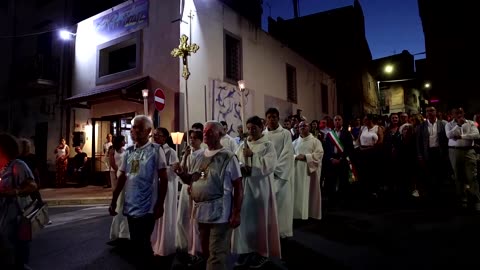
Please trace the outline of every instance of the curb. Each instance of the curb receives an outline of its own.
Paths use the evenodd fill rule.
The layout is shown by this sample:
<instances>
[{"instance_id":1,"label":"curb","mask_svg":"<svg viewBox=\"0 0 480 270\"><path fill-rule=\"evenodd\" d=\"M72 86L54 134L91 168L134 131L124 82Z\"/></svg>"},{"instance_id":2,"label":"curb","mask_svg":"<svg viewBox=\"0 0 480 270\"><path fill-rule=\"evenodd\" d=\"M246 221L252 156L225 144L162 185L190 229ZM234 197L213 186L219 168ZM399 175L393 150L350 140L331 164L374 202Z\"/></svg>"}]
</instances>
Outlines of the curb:
<instances>
[{"instance_id":1,"label":"curb","mask_svg":"<svg viewBox=\"0 0 480 270\"><path fill-rule=\"evenodd\" d=\"M109 205L111 201L111 198L86 198L82 199L81 198L77 199L47 199L43 200L47 203L48 206L58 206L77 205Z\"/></svg>"}]
</instances>

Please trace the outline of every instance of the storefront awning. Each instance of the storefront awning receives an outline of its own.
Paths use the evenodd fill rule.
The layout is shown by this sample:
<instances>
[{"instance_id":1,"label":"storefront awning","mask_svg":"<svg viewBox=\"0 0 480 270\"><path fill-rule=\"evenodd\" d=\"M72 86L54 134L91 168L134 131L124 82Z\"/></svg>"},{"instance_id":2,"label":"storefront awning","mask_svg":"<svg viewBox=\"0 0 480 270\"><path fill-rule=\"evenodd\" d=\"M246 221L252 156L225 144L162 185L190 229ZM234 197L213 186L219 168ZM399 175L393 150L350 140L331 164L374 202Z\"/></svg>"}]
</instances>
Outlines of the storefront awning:
<instances>
[{"instance_id":1,"label":"storefront awning","mask_svg":"<svg viewBox=\"0 0 480 270\"><path fill-rule=\"evenodd\" d=\"M90 103L99 103L103 101L111 100L113 98L117 98L135 101L142 102L142 95L141 90L147 88L147 84L149 76L139 78L112 84L99 86L92 89L70 97L65 99L65 104L76 104L84 102Z\"/></svg>"}]
</instances>

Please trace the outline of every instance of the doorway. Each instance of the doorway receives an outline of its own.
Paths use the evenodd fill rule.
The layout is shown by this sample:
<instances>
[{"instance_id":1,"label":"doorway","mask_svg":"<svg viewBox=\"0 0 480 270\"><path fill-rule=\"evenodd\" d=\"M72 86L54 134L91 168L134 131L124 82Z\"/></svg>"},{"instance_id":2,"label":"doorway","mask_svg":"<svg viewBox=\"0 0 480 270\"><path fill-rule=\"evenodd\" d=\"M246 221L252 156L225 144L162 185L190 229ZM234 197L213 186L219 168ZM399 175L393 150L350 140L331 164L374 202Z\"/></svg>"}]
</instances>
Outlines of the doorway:
<instances>
[{"instance_id":1,"label":"doorway","mask_svg":"<svg viewBox=\"0 0 480 270\"><path fill-rule=\"evenodd\" d=\"M108 149L104 149L104 145L107 140L107 135L112 134L113 138L119 135L125 136L126 147L133 145L130 135L131 121L135 116L135 112L117 115L107 116L99 118L93 118L92 121L93 128L92 129L92 170L95 176L94 178L96 183L100 184L104 184L102 173L109 170L108 165L108 157L106 153Z\"/></svg>"}]
</instances>

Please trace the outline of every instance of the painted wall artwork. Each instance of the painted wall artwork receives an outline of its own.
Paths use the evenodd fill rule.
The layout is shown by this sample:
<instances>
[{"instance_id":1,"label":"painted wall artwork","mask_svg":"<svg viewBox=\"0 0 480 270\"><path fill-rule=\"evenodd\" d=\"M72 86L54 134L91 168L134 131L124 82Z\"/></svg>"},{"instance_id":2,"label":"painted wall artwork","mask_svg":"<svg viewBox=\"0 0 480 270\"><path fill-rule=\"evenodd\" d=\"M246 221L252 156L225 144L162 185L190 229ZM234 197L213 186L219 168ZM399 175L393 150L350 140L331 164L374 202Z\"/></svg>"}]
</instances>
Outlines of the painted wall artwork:
<instances>
[{"instance_id":1,"label":"painted wall artwork","mask_svg":"<svg viewBox=\"0 0 480 270\"><path fill-rule=\"evenodd\" d=\"M283 124L284 119L293 114L292 111L292 105L291 103L276 97L265 95L264 99L265 111L272 107L278 109L280 114L280 124Z\"/></svg>"},{"instance_id":2,"label":"painted wall artwork","mask_svg":"<svg viewBox=\"0 0 480 270\"><path fill-rule=\"evenodd\" d=\"M229 127L228 132L230 136L235 137L237 136L237 126L242 125L240 103L241 96L237 86L217 80L213 80L212 84L213 88L212 99L212 119L219 121L226 121ZM253 109L253 105L254 91L246 88L245 93L245 118L247 119L252 115Z\"/></svg>"}]
</instances>

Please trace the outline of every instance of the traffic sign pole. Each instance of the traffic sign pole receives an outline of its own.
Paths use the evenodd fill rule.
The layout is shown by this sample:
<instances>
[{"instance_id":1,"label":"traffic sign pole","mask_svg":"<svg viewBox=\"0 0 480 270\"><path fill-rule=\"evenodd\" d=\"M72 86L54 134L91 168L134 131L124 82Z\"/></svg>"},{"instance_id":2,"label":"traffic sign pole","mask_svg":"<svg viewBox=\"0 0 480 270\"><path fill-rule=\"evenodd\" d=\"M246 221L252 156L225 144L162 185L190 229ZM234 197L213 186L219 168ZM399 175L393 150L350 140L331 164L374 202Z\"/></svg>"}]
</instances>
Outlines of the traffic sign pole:
<instances>
[{"instance_id":1,"label":"traffic sign pole","mask_svg":"<svg viewBox=\"0 0 480 270\"><path fill-rule=\"evenodd\" d=\"M155 108L160 112L164 109L165 105L165 96L164 92L160 89L159 88L155 90L154 99Z\"/></svg>"}]
</instances>

